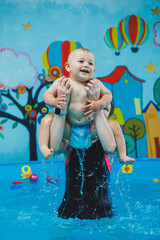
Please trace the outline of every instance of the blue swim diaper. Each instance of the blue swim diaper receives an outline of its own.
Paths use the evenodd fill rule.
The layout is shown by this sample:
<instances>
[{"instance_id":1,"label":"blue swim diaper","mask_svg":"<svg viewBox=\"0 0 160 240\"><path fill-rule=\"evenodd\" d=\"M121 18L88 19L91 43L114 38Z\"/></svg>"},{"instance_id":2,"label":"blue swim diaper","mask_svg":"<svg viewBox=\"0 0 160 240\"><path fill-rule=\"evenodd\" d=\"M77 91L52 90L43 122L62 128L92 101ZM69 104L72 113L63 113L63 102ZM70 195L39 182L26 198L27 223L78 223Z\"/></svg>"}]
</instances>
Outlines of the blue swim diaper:
<instances>
[{"instance_id":1,"label":"blue swim diaper","mask_svg":"<svg viewBox=\"0 0 160 240\"><path fill-rule=\"evenodd\" d=\"M90 132L90 124L87 124L83 126L74 126L71 128L71 132L70 145L71 146L74 148L87 148L91 147L92 144Z\"/></svg>"}]
</instances>

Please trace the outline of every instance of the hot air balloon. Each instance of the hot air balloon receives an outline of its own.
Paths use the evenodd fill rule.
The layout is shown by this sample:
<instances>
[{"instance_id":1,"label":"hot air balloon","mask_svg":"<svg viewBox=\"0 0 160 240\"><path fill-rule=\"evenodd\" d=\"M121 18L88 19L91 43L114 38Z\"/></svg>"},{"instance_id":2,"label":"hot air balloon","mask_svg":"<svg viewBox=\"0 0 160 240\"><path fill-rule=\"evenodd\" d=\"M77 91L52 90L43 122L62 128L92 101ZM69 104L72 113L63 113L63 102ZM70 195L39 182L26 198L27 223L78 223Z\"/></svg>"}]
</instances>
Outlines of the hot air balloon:
<instances>
[{"instance_id":1,"label":"hot air balloon","mask_svg":"<svg viewBox=\"0 0 160 240\"><path fill-rule=\"evenodd\" d=\"M78 48L82 48L82 47L81 43L74 41L55 41L53 42L52 42L44 53L42 57L42 59L43 65L45 69L49 74L49 75L52 79L56 79L62 76L62 74L67 77L69 77L69 73L66 70L64 65L67 62L68 56L70 53L72 51Z\"/></svg>"},{"instance_id":2,"label":"hot air balloon","mask_svg":"<svg viewBox=\"0 0 160 240\"><path fill-rule=\"evenodd\" d=\"M123 18L120 22L119 27L123 38L127 44L132 46L131 48L132 52L136 52L138 51L138 47L137 46L144 43L147 39L149 34L148 33L148 27L146 21L138 16L132 15L130 15L125 18Z\"/></svg>"},{"instance_id":3,"label":"hot air balloon","mask_svg":"<svg viewBox=\"0 0 160 240\"><path fill-rule=\"evenodd\" d=\"M125 41L123 39L120 31L119 28L115 27L112 27L108 29L105 32L104 36L104 40L107 46L108 46L112 49L116 50L115 53L118 56L120 54L120 50L126 47L127 45Z\"/></svg>"}]
</instances>

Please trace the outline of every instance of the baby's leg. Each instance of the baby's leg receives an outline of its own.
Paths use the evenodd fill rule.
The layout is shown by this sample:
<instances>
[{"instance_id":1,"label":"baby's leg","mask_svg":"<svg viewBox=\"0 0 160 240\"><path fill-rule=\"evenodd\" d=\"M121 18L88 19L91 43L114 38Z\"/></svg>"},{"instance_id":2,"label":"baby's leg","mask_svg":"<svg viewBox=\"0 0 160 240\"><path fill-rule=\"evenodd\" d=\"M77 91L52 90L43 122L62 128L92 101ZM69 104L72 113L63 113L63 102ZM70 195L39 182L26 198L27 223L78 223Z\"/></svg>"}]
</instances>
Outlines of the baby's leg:
<instances>
[{"instance_id":1,"label":"baby's leg","mask_svg":"<svg viewBox=\"0 0 160 240\"><path fill-rule=\"evenodd\" d=\"M53 118L53 114L49 114L45 116L42 120L40 125L39 134L39 146L42 153L45 158L49 158L53 153L53 149L48 147L49 146L50 132L50 128Z\"/></svg>"},{"instance_id":2,"label":"baby's leg","mask_svg":"<svg viewBox=\"0 0 160 240\"><path fill-rule=\"evenodd\" d=\"M98 135L95 124L95 121L92 121L90 128L90 132L91 138L92 141L96 140L98 137Z\"/></svg>"},{"instance_id":3,"label":"baby's leg","mask_svg":"<svg viewBox=\"0 0 160 240\"><path fill-rule=\"evenodd\" d=\"M96 138L99 138L100 141L104 151L108 153L109 152L114 152L116 148L116 144L114 135L110 127L108 122L105 117L102 111L100 111L96 113L94 120L91 125L90 131L92 139L93 142Z\"/></svg>"},{"instance_id":4,"label":"baby's leg","mask_svg":"<svg viewBox=\"0 0 160 240\"><path fill-rule=\"evenodd\" d=\"M71 126L67 120L66 120L64 129L63 138L59 149L57 153L59 153L59 154L63 153L68 156L70 150L69 143L71 132ZM51 133L50 133L51 135L53 134Z\"/></svg>"},{"instance_id":5,"label":"baby's leg","mask_svg":"<svg viewBox=\"0 0 160 240\"><path fill-rule=\"evenodd\" d=\"M119 159L121 163L134 162L135 162L135 159L131 158L126 155L126 146L124 138L123 133L120 126L117 122L109 120L108 121L108 122L112 130L116 141L118 154L119 155Z\"/></svg>"},{"instance_id":6,"label":"baby's leg","mask_svg":"<svg viewBox=\"0 0 160 240\"><path fill-rule=\"evenodd\" d=\"M70 124L68 124L66 119L66 115L59 115L55 114L52 122L50 128L50 146L53 150L54 148L54 153L58 154L62 152L63 146L62 148L63 142L63 138L67 139L68 141L70 138L70 130L71 132Z\"/></svg>"},{"instance_id":7,"label":"baby's leg","mask_svg":"<svg viewBox=\"0 0 160 240\"><path fill-rule=\"evenodd\" d=\"M71 125L66 119L65 124L64 133L63 137L68 140L70 140L71 134Z\"/></svg>"}]
</instances>

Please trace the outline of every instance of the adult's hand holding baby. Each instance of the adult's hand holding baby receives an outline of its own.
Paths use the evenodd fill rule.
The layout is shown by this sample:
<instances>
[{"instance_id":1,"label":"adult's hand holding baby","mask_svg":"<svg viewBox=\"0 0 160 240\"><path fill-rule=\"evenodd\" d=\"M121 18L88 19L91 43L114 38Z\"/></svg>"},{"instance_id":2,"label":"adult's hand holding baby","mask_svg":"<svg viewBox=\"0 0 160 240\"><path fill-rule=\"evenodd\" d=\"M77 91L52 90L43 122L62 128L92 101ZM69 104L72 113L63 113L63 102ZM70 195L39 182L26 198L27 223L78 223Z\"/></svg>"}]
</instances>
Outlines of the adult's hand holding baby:
<instances>
[{"instance_id":1,"label":"adult's hand holding baby","mask_svg":"<svg viewBox=\"0 0 160 240\"><path fill-rule=\"evenodd\" d=\"M70 84L70 79L65 77L62 77L55 81L59 81L57 83L57 107L61 108L62 109L67 109L69 101L70 101L70 96L72 91L71 82Z\"/></svg>"},{"instance_id":2,"label":"adult's hand holding baby","mask_svg":"<svg viewBox=\"0 0 160 240\"><path fill-rule=\"evenodd\" d=\"M85 89L87 92L88 96L88 100L92 101L96 100L95 101L100 99L100 86L97 80L96 79L92 79L86 84Z\"/></svg>"},{"instance_id":3,"label":"adult's hand holding baby","mask_svg":"<svg viewBox=\"0 0 160 240\"><path fill-rule=\"evenodd\" d=\"M99 108L98 100L100 99L100 86L97 80L96 79L92 79L86 84L85 89L87 92L88 98L86 106L83 108L84 114L89 118L93 117L93 116Z\"/></svg>"}]
</instances>

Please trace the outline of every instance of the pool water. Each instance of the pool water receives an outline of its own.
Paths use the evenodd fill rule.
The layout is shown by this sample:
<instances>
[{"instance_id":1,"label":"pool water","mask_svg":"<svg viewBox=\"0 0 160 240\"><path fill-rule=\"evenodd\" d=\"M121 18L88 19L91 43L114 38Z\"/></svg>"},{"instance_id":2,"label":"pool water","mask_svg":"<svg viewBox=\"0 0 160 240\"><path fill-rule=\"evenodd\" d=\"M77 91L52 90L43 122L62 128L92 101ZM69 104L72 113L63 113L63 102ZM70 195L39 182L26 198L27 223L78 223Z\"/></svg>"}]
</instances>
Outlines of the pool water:
<instances>
[{"instance_id":1,"label":"pool water","mask_svg":"<svg viewBox=\"0 0 160 240\"><path fill-rule=\"evenodd\" d=\"M137 239L144 240L160 239L160 182L154 182L153 179L160 179L160 159L154 159L150 160L138 159L133 165L133 172L126 174L122 173L121 166L116 159L112 166L111 181L110 186L113 205L117 213L116 217L93 220L70 219L66 220L57 217L57 211L63 197L65 188L65 178L64 161L58 157L49 161L35 162L24 164L0 164L0 240L38 239L51 240L63 240L98 239L105 240L103 239L115 240L119 239L128 240ZM21 168L25 165L30 166L33 173L38 176L37 182L31 182L29 178L22 179L21 174ZM12 188L12 181L22 181L21 188ZM46 176L51 176L54 181L51 183L46 183Z\"/></svg>"}]
</instances>

